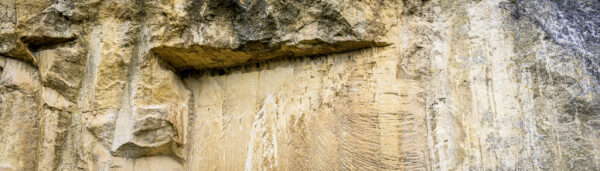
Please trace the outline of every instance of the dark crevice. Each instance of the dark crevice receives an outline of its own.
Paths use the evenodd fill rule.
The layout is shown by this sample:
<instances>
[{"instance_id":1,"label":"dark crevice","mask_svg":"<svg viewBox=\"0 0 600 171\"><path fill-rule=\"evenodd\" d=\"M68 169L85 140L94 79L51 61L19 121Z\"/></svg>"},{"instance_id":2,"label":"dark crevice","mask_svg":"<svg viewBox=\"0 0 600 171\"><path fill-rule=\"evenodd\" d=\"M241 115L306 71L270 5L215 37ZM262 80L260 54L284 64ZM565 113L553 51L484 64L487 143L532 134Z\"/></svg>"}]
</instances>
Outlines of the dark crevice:
<instances>
[{"instance_id":1,"label":"dark crevice","mask_svg":"<svg viewBox=\"0 0 600 171\"><path fill-rule=\"evenodd\" d=\"M58 37L38 36L25 36L20 38L22 42L26 44L30 52L35 52L39 50L40 49L45 49L45 47L50 47L54 45L67 43L73 41L77 38L73 37Z\"/></svg>"}]
</instances>

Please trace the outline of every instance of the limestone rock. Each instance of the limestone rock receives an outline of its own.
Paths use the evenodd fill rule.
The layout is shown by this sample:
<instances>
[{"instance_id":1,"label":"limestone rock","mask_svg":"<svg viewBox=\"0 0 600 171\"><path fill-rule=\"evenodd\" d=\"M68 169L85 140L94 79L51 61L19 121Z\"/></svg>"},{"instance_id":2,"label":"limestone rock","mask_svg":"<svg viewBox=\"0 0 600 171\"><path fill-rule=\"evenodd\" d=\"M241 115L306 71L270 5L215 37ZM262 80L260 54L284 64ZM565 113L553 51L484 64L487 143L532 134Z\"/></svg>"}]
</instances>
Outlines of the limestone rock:
<instances>
[{"instance_id":1,"label":"limestone rock","mask_svg":"<svg viewBox=\"0 0 600 171\"><path fill-rule=\"evenodd\" d=\"M280 1L258 0L247 1L241 0L224 1L214 0L199 0L183 4L188 22L182 30L184 38L177 38L152 49L156 54L169 63L180 70L189 69L221 68L275 58L286 57L316 56L364 48L383 46L389 44L380 40L388 31L379 13L372 12L388 6L392 9L395 2L352 2L344 3L340 1Z\"/></svg>"},{"instance_id":2,"label":"limestone rock","mask_svg":"<svg viewBox=\"0 0 600 171\"><path fill-rule=\"evenodd\" d=\"M71 101L75 101L78 96L84 69L84 60L81 55L82 53L75 47L60 47L52 49L45 49L38 52L39 65L41 80L46 86L51 87L59 92Z\"/></svg>"},{"instance_id":3,"label":"limestone rock","mask_svg":"<svg viewBox=\"0 0 600 171\"><path fill-rule=\"evenodd\" d=\"M4 61L3 71L0 80L0 86L7 87L27 92L33 94L38 91L39 91L40 87L39 74L37 69L27 64L20 61L8 58L2 57Z\"/></svg>"},{"instance_id":4,"label":"limestone rock","mask_svg":"<svg viewBox=\"0 0 600 171\"><path fill-rule=\"evenodd\" d=\"M60 4L55 4L45 9L40 13L33 17L27 20L25 25L28 27L22 34L21 40L33 48L38 47L44 45L59 43L70 40L75 38L71 30L71 24L69 20L63 12L67 10L64 4Z\"/></svg>"},{"instance_id":5,"label":"limestone rock","mask_svg":"<svg viewBox=\"0 0 600 171\"><path fill-rule=\"evenodd\" d=\"M38 112L39 103L38 102L39 97L37 93L40 87L39 82L39 74L35 68L23 62L0 56L3 62L1 62L2 74L0 80L0 121L2 124L0 131L0 158L1 156L0 167L1 170L32 170L36 168L37 158L38 142L40 138L40 128L39 124L41 116Z\"/></svg>"},{"instance_id":6,"label":"limestone rock","mask_svg":"<svg viewBox=\"0 0 600 171\"><path fill-rule=\"evenodd\" d=\"M338 170L600 170L600 4L594 0L353 0L134 0L107 1L95 0L0 0L0 170Z\"/></svg>"}]
</instances>

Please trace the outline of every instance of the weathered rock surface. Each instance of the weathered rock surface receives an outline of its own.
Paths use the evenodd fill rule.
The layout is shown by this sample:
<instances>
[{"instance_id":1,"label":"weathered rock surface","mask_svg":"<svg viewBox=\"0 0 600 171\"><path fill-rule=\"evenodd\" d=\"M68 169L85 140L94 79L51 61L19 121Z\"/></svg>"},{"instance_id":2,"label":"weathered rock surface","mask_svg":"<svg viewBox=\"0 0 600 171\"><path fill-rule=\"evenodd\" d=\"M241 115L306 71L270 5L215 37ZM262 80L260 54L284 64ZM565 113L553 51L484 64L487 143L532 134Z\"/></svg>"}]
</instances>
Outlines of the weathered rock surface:
<instances>
[{"instance_id":1,"label":"weathered rock surface","mask_svg":"<svg viewBox=\"0 0 600 171\"><path fill-rule=\"evenodd\" d=\"M0 0L0 170L600 170L600 3L593 0L454 0L369 0L355 1L333 0L176 0L172 1L30 0Z\"/></svg>"}]
</instances>

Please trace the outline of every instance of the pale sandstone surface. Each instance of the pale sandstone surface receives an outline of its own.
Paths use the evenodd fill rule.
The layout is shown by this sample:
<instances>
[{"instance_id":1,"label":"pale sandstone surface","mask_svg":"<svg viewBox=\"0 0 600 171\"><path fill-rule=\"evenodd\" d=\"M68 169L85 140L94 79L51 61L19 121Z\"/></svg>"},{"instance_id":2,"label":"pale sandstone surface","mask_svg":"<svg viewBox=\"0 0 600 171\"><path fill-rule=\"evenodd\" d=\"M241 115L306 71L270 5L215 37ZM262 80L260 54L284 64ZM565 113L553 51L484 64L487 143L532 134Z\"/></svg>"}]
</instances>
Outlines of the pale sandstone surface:
<instances>
[{"instance_id":1,"label":"pale sandstone surface","mask_svg":"<svg viewBox=\"0 0 600 171\"><path fill-rule=\"evenodd\" d=\"M159 0L141 1L119 0L0 0L0 170L307 170L600 170L600 3L593 0L387 0L383 1L371 0Z\"/></svg>"}]
</instances>

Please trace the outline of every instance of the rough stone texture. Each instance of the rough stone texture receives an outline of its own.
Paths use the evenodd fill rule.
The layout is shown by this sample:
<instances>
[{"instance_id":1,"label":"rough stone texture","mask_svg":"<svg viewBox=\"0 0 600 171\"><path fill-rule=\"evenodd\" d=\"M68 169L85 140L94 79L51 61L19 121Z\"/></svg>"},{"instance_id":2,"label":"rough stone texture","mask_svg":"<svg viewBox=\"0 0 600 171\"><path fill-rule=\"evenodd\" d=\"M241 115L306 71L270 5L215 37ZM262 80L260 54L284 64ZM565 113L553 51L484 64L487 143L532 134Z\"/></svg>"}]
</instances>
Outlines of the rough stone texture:
<instances>
[{"instance_id":1,"label":"rough stone texture","mask_svg":"<svg viewBox=\"0 0 600 171\"><path fill-rule=\"evenodd\" d=\"M147 1L55 0L0 0L0 170L427 170L600 170L600 3L594 0L367 0L357 1L335 0L151 0Z\"/></svg>"}]
</instances>

